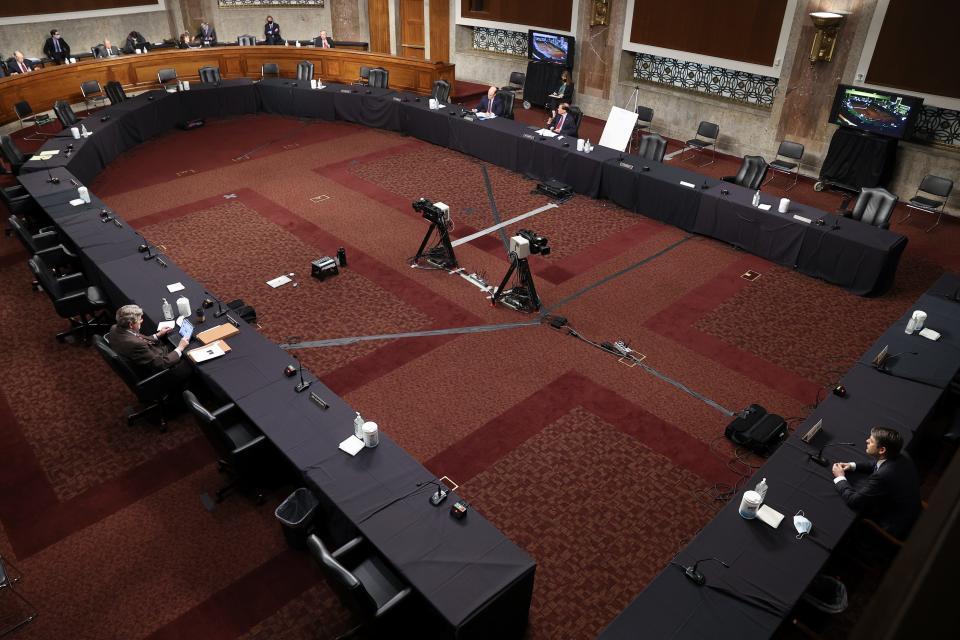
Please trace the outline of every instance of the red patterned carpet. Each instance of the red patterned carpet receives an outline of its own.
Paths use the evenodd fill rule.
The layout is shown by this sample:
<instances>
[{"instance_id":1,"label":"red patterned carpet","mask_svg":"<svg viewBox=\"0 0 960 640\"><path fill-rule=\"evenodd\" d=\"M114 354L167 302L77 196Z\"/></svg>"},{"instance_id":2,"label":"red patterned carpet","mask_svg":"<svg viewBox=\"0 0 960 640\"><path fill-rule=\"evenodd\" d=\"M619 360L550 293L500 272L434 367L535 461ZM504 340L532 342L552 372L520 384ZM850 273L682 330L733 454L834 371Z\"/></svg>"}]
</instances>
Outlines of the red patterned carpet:
<instances>
[{"instance_id":1,"label":"red patterned carpet","mask_svg":"<svg viewBox=\"0 0 960 640\"><path fill-rule=\"evenodd\" d=\"M723 434L727 416L640 368L631 368L545 325L490 332L370 340L298 350L305 364L436 474L453 477L471 504L538 561L529 639L593 638L723 505L713 499L719 486L739 481ZM287 549L272 510L289 489L273 494L263 508L234 497L207 513L198 496L219 486L212 452L188 416L179 416L162 435L148 424L128 428L122 414L133 399L92 350L53 341L63 324L42 294L32 294L23 251L10 239L0 244L0 431L0 554L15 561L26 576L20 588L40 609L40 617L20 633L21 638L332 638L353 624L306 555ZM221 298L243 298L257 308L263 333L276 342L304 342L515 322L529 318L503 308L493 308L478 289L460 278L407 266L427 227L409 203L421 196L450 204L458 238L548 203L524 177L409 138L343 123L311 123L265 116L212 121L203 130L167 133L127 153L95 181L91 189ZM592 341L626 340L658 372L735 411L755 401L784 416L803 416L820 388L831 381L943 271L960 269L960 224L951 219L929 235L922 219L892 226L911 238L892 291L868 300L722 245L627 212L612 204L578 197L506 229L530 228L549 238L553 252L530 260L543 303ZM457 248L460 263L496 284L507 267L501 236L495 233ZM345 247L350 266L323 283L308 276L310 260ZM788 197L833 210L840 199L801 183ZM270 289L265 280L292 271L299 286ZM713 176L733 174L737 161L724 158L708 168ZM753 283L739 278L748 268L763 274Z\"/></svg>"}]
</instances>

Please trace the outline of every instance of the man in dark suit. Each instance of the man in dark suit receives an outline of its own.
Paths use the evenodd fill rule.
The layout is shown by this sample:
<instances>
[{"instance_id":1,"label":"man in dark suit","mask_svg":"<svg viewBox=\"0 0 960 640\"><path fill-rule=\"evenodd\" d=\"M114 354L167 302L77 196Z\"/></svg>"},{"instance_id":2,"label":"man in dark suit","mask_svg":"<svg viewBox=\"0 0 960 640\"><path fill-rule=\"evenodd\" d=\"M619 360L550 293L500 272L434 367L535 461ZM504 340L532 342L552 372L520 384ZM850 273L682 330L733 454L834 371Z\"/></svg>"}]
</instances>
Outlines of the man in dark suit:
<instances>
[{"instance_id":1,"label":"man in dark suit","mask_svg":"<svg viewBox=\"0 0 960 640\"><path fill-rule=\"evenodd\" d=\"M478 106L475 110L478 114L484 114L502 116L505 107L503 98L497 94L498 89L494 86L490 86L488 90L487 95L482 98Z\"/></svg>"},{"instance_id":2,"label":"man in dark suit","mask_svg":"<svg viewBox=\"0 0 960 640\"><path fill-rule=\"evenodd\" d=\"M129 33L126 39L123 49L123 53L128 54L134 54L137 48L141 49L141 51L145 49L147 45L147 39L138 31L134 30Z\"/></svg>"},{"instance_id":3,"label":"man in dark suit","mask_svg":"<svg viewBox=\"0 0 960 640\"><path fill-rule=\"evenodd\" d=\"M319 35L315 40L315 46L321 48L335 48L332 40L327 35L326 31L322 30Z\"/></svg>"},{"instance_id":4,"label":"man in dark suit","mask_svg":"<svg viewBox=\"0 0 960 640\"><path fill-rule=\"evenodd\" d=\"M215 29L205 20L203 20L199 28L195 39L200 42L204 46L214 46L217 42L217 37Z\"/></svg>"},{"instance_id":5,"label":"man in dark suit","mask_svg":"<svg viewBox=\"0 0 960 640\"><path fill-rule=\"evenodd\" d=\"M272 16L267 15L266 22L264 28L264 34L265 44L271 45L280 44L282 43L281 33L279 24L274 21Z\"/></svg>"},{"instance_id":6,"label":"man in dark suit","mask_svg":"<svg viewBox=\"0 0 960 640\"><path fill-rule=\"evenodd\" d=\"M70 48L67 42L62 38L58 29L51 29L50 36L45 42L43 49L45 56L57 64L62 64L64 60L70 57Z\"/></svg>"},{"instance_id":7,"label":"man in dark suit","mask_svg":"<svg viewBox=\"0 0 960 640\"><path fill-rule=\"evenodd\" d=\"M130 363L134 370L145 377L167 369L172 369L173 378L178 382L185 382L192 374L192 368L182 355L189 342L186 338L182 338L175 349L169 351L160 343L160 339L174 329L161 330L148 337L140 333L143 317L143 310L138 305L124 305L116 311L116 324L110 328L107 339L112 349L120 356Z\"/></svg>"},{"instance_id":8,"label":"man in dark suit","mask_svg":"<svg viewBox=\"0 0 960 640\"><path fill-rule=\"evenodd\" d=\"M7 60L7 69L10 74L28 73L34 70L31 62L25 59L23 53L20 51L15 51L14 56Z\"/></svg>"},{"instance_id":9,"label":"man in dark suit","mask_svg":"<svg viewBox=\"0 0 960 640\"><path fill-rule=\"evenodd\" d=\"M562 103L558 106L556 115L549 123L549 129L562 136L575 136L577 133L577 124L574 116L568 112L570 104Z\"/></svg>"},{"instance_id":10,"label":"man in dark suit","mask_svg":"<svg viewBox=\"0 0 960 640\"><path fill-rule=\"evenodd\" d=\"M919 481L916 469L910 459L901 454L902 438L898 432L890 428L877 427L872 429L869 437L866 441L866 453L877 461L873 466L853 463L835 463L832 467L835 484L842 498L850 508L871 519L894 536L901 539L905 538L921 511ZM855 487L847 480L846 473L870 474Z\"/></svg>"}]
</instances>

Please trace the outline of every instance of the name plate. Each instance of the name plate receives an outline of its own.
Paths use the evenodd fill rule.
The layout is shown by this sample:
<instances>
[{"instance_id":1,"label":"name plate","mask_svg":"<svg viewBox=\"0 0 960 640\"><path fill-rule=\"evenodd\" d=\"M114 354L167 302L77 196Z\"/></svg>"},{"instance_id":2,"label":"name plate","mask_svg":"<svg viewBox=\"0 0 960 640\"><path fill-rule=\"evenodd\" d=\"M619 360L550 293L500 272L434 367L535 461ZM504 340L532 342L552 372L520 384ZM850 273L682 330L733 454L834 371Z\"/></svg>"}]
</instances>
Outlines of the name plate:
<instances>
[{"instance_id":1,"label":"name plate","mask_svg":"<svg viewBox=\"0 0 960 640\"><path fill-rule=\"evenodd\" d=\"M812 223L812 219L798 215L793 215L794 219L808 224Z\"/></svg>"},{"instance_id":2,"label":"name plate","mask_svg":"<svg viewBox=\"0 0 960 640\"><path fill-rule=\"evenodd\" d=\"M474 116L470 115L466 115L462 118L466 121L472 122L476 120L476 119Z\"/></svg>"},{"instance_id":3,"label":"name plate","mask_svg":"<svg viewBox=\"0 0 960 640\"><path fill-rule=\"evenodd\" d=\"M340 93L343 93L348 94L352 93L352 90L348 89L340 89Z\"/></svg>"},{"instance_id":4,"label":"name plate","mask_svg":"<svg viewBox=\"0 0 960 640\"><path fill-rule=\"evenodd\" d=\"M695 184L684 181L681 181L679 185L684 186L690 188L696 188Z\"/></svg>"},{"instance_id":5,"label":"name plate","mask_svg":"<svg viewBox=\"0 0 960 640\"><path fill-rule=\"evenodd\" d=\"M536 139L534 135L529 133L525 133L521 136L525 139L530 140L534 140Z\"/></svg>"},{"instance_id":6,"label":"name plate","mask_svg":"<svg viewBox=\"0 0 960 640\"><path fill-rule=\"evenodd\" d=\"M620 167L630 170L634 170L634 165L626 163L621 161L619 164Z\"/></svg>"},{"instance_id":7,"label":"name plate","mask_svg":"<svg viewBox=\"0 0 960 640\"><path fill-rule=\"evenodd\" d=\"M402 98L396 96L392 98L393 101L398 102L402 102Z\"/></svg>"}]
</instances>

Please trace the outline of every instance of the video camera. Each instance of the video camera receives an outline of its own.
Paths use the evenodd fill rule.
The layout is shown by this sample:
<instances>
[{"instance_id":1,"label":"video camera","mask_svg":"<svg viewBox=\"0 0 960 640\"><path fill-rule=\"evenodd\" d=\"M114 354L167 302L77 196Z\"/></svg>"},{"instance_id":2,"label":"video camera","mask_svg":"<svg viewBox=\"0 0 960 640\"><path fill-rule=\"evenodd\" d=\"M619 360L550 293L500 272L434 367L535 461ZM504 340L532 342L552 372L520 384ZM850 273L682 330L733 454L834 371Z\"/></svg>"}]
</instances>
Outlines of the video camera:
<instances>
[{"instance_id":1,"label":"video camera","mask_svg":"<svg viewBox=\"0 0 960 640\"><path fill-rule=\"evenodd\" d=\"M448 226L450 222L450 214L448 205L441 202L435 203L425 198L420 198L412 203L412 207L415 211L420 212L425 219L433 223L444 226Z\"/></svg>"},{"instance_id":2,"label":"video camera","mask_svg":"<svg viewBox=\"0 0 960 640\"><path fill-rule=\"evenodd\" d=\"M539 254L546 256L550 254L550 248L548 245L548 238L541 236L530 230L522 229L517 234L529 243L530 254L534 255Z\"/></svg>"}]
</instances>

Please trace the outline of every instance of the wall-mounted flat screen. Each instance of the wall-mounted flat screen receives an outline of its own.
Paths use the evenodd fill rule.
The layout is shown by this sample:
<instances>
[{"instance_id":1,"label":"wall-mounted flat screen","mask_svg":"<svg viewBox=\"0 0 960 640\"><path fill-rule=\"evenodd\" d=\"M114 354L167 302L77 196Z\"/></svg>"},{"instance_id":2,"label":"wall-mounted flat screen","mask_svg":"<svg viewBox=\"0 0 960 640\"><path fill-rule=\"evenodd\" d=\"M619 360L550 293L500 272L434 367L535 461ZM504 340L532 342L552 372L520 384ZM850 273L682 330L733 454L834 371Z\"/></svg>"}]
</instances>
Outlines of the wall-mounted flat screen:
<instances>
[{"instance_id":1,"label":"wall-mounted flat screen","mask_svg":"<svg viewBox=\"0 0 960 640\"><path fill-rule=\"evenodd\" d=\"M534 30L528 30L528 58L532 60L558 64L568 67L572 67L573 61L575 37Z\"/></svg>"},{"instance_id":2,"label":"wall-mounted flat screen","mask_svg":"<svg viewBox=\"0 0 960 640\"><path fill-rule=\"evenodd\" d=\"M840 84L838 87L830 117L830 122L836 124L883 136L900 139L910 136L922 106L923 98L904 95L879 90Z\"/></svg>"}]
</instances>

